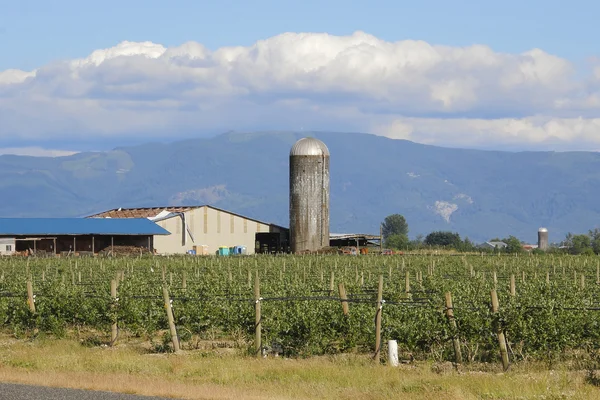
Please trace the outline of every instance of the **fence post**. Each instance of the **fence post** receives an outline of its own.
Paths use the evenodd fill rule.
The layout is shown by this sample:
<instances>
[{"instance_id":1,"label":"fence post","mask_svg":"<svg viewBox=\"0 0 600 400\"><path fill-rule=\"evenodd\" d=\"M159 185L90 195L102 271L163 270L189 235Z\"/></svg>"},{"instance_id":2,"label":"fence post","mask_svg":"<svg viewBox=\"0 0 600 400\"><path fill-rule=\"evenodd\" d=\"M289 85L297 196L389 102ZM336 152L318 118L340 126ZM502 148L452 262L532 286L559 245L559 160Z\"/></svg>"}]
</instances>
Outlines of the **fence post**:
<instances>
[{"instance_id":1,"label":"fence post","mask_svg":"<svg viewBox=\"0 0 600 400\"><path fill-rule=\"evenodd\" d=\"M334 290L335 276L335 275L334 271L331 271L330 282L330 295L332 295Z\"/></svg>"},{"instance_id":2,"label":"fence post","mask_svg":"<svg viewBox=\"0 0 600 400\"><path fill-rule=\"evenodd\" d=\"M452 331L454 352L455 354L455 362L458 364L462 363L462 357L460 345L460 342L457 335L457 326L456 321L454 316L451 292L447 292L445 295L446 305L446 314Z\"/></svg>"},{"instance_id":3,"label":"fence post","mask_svg":"<svg viewBox=\"0 0 600 400\"><path fill-rule=\"evenodd\" d=\"M498 281L497 276L497 272L495 271L493 271L493 279L494 289L497 289L497 283Z\"/></svg>"},{"instance_id":4,"label":"fence post","mask_svg":"<svg viewBox=\"0 0 600 400\"><path fill-rule=\"evenodd\" d=\"M261 307L260 286L259 276L258 271L256 273L254 289L255 299L255 347L257 356L260 357L262 354L262 349L261 326Z\"/></svg>"},{"instance_id":5,"label":"fence post","mask_svg":"<svg viewBox=\"0 0 600 400\"><path fill-rule=\"evenodd\" d=\"M388 359L391 367L395 367L399 366L397 341L395 340L389 340L388 343Z\"/></svg>"},{"instance_id":6,"label":"fence post","mask_svg":"<svg viewBox=\"0 0 600 400\"><path fill-rule=\"evenodd\" d=\"M496 329L497 333L497 337L499 342L500 351L502 360L503 368L506 371L509 367L509 362L506 341L504 333L501 326L500 322L497 322ZM492 289L491 293L492 307L492 313L494 314L498 313L499 307L499 303L496 291Z\"/></svg>"},{"instance_id":7,"label":"fence post","mask_svg":"<svg viewBox=\"0 0 600 400\"><path fill-rule=\"evenodd\" d=\"M339 282L338 286L343 313L345 315L349 315L349 306L344 284Z\"/></svg>"},{"instance_id":8,"label":"fence post","mask_svg":"<svg viewBox=\"0 0 600 400\"><path fill-rule=\"evenodd\" d=\"M35 308L35 304L33 292L33 288L31 279L28 279L27 284L28 303L30 311L34 314L36 310Z\"/></svg>"},{"instance_id":9,"label":"fence post","mask_svg":"<svg viewBox=\"0 0 600 400\"><path fill-rule=\"evenodd\" d=\"M117 339L118 329L116 316L113 318L115 318L112 324L111 325L111 341L110 343L112 347L115 343ZM113 313L114 311L114 306L116 305L117 297L117 281L115 280L111 280L110 287L111 296L113 303Z\"/></svg>"},{"instance_id":10,"label":"fence post","mask_svg":"<svg viewBox=\"0 0 600 400\"><path fill-rule=\"evenodd\" d=\"M511 274L510 281L510 292L511 296L515 296L516 294L516 288L515 275L513 274Z\"/></svg>"},{"instance_id":11,"label":"fence post","mask_svg":"<svg viewBox=\"0 0 600 400\"><path fill-rule=\"evenodd\" d=\"M166 286L163 286L163 294L165 306L166 311L171 335L174 352L179 352L179 342L171 306L168 290Z\"/></svg>"},{"instance_id":12,"label":"fence post","mask_svg":"<svg viewBox=\"0 0 600 400\"><path fill-rule=\"evenodd\" d=\"M374 359L378 364L380 360L381 342L381 316L383 304L383 298L382 294L383 290L383 276L381 275L379 276L378 295L377 300L376 323L376 335L375 352Z\"/></svg>"}]
</instances>

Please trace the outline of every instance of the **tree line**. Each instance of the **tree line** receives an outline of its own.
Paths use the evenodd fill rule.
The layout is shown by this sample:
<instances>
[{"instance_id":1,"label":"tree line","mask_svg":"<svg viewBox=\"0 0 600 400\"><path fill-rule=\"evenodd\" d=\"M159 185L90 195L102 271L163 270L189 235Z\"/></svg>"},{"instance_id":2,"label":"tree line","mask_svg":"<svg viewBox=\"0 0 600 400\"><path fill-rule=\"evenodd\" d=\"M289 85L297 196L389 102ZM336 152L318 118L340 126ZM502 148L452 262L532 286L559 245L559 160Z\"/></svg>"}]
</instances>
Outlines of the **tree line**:
<instances>
[{"instance_id":1,"label":"tree line","mask_svg":"<svg viewBox=\"0 0 600 400\"><path fill-rule=\"evenodd\" d=\"M400 214L393 214L386 217L382 224L383 245L387 248L401 250L416 250L428 248L436 248L451 249L461 252L485 251L494 252L519 253L524 251L523 242L513 235L503 238L493 238L488 242L503 242L507 246L502 248L480 248L467 237L463 239L457 232L443 231L432 232L427 235L417 235L413 241L408 238L408 224L404 216ZM551 244L546 252L555 253L566 253L576 255L589 255L600 254L600 229L596 228L585 234L576 234L568 233L563 241ZM534 253L542 252L538 249L532 249Z\"/></svg>"},{"instance_id":2,"label":"tree line","mask_svg":"<svg viewBox=\"0 0 600 400\"><path fill-rule=\"evenodd\" d=\"M501 248L491 249L480 248L467 237L461 238L458 233L449 231L434 231L425 236L418 234L414 240L410 240L408 236L408 224L404 216L400 214L393 214L386 217L382 224L382 234L385 247L390 249L405 250L416 250L430 248L452 249L461 252L485 251L496 252L518 253L524 251L521 241L517 238L513 236L501 239L497 238L491 240L505 243L507 247ZM600 248L600 232L598 233L599 241L599 250Z\"/></svg>"}]
</instances>

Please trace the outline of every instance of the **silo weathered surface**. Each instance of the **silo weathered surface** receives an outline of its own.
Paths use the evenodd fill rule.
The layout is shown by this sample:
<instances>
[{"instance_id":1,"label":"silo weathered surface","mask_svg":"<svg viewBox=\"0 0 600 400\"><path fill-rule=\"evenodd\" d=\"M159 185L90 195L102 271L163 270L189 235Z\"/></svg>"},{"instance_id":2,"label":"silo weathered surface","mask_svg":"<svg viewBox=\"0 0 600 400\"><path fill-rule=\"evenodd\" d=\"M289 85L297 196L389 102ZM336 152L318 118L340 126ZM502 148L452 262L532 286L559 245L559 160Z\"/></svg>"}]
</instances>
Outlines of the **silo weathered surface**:
<instances>
[{"instance_id":1,"label":"silo weathered surface","mask_svg":"<svg viewBox=\"0 0 600 400\"><path fill-rule=\"evenodd\" d=\"M313 252L329 245L329 202L330 184L329 167L330 155L327 146L319 140L312 138L302 138L294 144L290 152L290 238L291 252L295 253L308 250Z\"/></svg>"},{"instance_id":2,"label":"silo weathered surface","mask_svg":"<svg viewBox=\"0 0 600 400\"><path fill-rule=\"evenodd\" d=\"M545 228L539 228L538 233L538 249L543 250L547 250L549 246L548 235L548 230Z\"/></svg>"}]
</instances>

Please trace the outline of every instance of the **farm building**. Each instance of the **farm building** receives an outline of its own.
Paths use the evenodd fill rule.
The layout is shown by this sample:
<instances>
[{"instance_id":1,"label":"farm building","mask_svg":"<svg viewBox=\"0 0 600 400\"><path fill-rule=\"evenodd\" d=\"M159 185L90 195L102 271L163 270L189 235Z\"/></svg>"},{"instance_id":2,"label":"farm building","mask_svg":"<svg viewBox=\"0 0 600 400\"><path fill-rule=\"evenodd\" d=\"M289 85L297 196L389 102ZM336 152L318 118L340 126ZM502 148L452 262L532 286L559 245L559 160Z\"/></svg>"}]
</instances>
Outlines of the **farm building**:
<instances>
[{"instance_id":1,"label":"farm building","mask_svg":"<svg viewBox=\"0 0 600 400\"><path fill-rule=\"evenodd\" d=\"M15 250L15 244L16 242L14 238L0 238L0 256L3 255L10 255L14 254Z\"/></svg>"},{"instance_id":2,"label":"farm building","mask_svg":"<svg viewBox=\"0 0 600 400\"><path fill-rule=\"evenodd\" d=\"M111 250L118 246L129 246L152 249L154 238L169 233L151 221L144 219L118 220L97 220L78 218L0 218L0 254L11 254L25 252L29 254L45 255L68 254L94 254L106 249Z\"/></svg>"},{"instance_id":3,"label":"farm building","mask_svg":"<svg viewBox=\"0 0 600 400\"><path fill-rule=\"evenodd\" d=\"M483 243L479 245L480 248L485 249L503 249L507 247L507 244L501 241L489 241Z\"/></svg>"},{"instance_id":4,"label":"farm building","mask_svg":"<svg viewBox=\"0 0 600 400\"><path fill-rule=\"evenodd\" d=\"M344 247L348 246L371 247L380 247L380 241L381 239L379 235L361 234L351 234L331 233L329 236L330 240L329 242L331 247Z\"/></svg>"},{"instance_id":5,"label":"farm building","mask_svg":"<svg viewBox=\"0 0 600 400\"><path fill-rule=\"evenodd\" d=\"M289 232L287 228L254 219L207 205L195 206L162 207L142 208L123 208L115 209L89 216L88 219L114 219L145 218L151 220L171 233L167 236L155 236L154 241L154 247L158 254L184 254L195 250L195 254L217 254L220 248L226 249L234 248L242 254L252 254L256 252L286 252L288 248L288 242Z\"/></svg>"}]
</instances>

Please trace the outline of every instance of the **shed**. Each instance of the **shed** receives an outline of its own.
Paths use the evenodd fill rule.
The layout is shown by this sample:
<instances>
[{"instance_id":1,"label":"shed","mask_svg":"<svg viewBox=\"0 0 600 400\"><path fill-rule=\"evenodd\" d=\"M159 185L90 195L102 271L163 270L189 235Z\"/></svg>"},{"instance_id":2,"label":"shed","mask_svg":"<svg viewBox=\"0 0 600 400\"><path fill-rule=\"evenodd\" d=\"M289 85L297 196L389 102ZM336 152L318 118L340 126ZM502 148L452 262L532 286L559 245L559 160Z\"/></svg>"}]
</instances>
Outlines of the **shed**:
<instances>
[{"instance_id":1,"label":"shed","mask_svg":"<svg viewBox=\"0 0 600 400\"><path fill-rule=\"evenodd\" d=\"M145 248L152 251L154 235L169 235L167 231L148 219L96 219L74 218L0 218L0 240L13 240L15 252L23 252L44 254L77 253L86 252L94 254L109 247L113 250L115 246L131 246Z\"/></svg>"}]
</instances>

